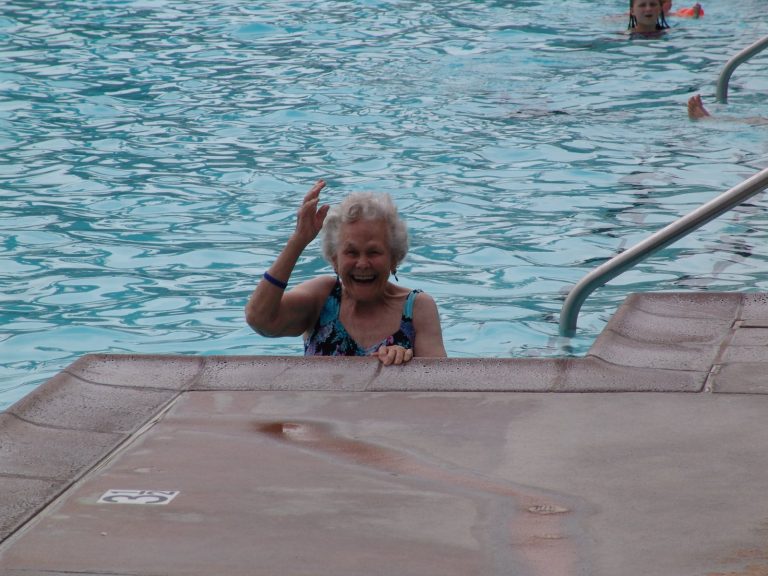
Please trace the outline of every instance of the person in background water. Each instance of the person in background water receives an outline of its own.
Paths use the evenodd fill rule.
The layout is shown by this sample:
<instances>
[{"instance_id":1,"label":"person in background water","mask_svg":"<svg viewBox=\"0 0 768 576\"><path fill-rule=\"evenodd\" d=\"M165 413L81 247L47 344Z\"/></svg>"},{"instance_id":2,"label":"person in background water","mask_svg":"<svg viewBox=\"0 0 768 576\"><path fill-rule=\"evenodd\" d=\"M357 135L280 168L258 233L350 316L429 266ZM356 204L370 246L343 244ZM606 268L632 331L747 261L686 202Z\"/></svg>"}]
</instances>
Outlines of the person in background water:
<instances>
[{"instance_id":1,"label":"person in background water","mask_svg":"<svg viewBox=\"0 0 768 576\"><path fill-rule=\"evenodd\" d=\"M696 2L692 7L686 8L681 8L674 12L672 12L672 0L664 0L662 6L664 17L672 16L694 18L696 19L704 16L704 10L700 3Z\"/></svg>"},{"instance_id":2,"label":"person in background water","mask_svg":"<svg viewBox=\"0 0 768 576\"><path fill-rule=\"evenodd\" d=\"M245 307L246 322L259 334L270 337L304 335L305 356L375 356L385 365L406 363L414 357L446 357L437 306L431 296L420 290L411 290L389 282L409 249L407 229L388 194L354 193L332 208L319 204L319 195L326 183L320 179L307 193L298 211L296 228L281 253L260 281ZM287 283L299 257L323 228L323 255L336 271L336 277L326 275L307 280L286 291Z\"/></svg>"},{"instance_id":3,"label":"person in background water","mask_svg":"<svg viewBox=\"0 0 768 576\"><path fill-rule=\"evenodd\" d=\"M662 7L662 0L630 0L630 12L628 28L632 35L653 36L658 35L669 26L665 19Z\"/></svg>"},{"instance_id":4,"label":"person in background water","mask_svg":"<svg viewBox=\"0 0 768 576\"><path fill-rule=\"evenodd\" d=\"M711 114L706 109L703 104L701 96L698 94L689 98L687 105L689 119L698 120L712 118ZM760 117L749 117L747 118L729 118L727 119L740 121L752 125L764 125L768 124L768 118Z\"/></svg>"},{"instance_id":5,"label":"person in background water","mask_svg":"<svg viewBox=\"0 0 768 576\"><path fill-rule=\"evenodd\" d=\"M703 104L701 96L698 94L689 98L687 105L689 118L696 120L696 119L700 119L710 117L710 113L706 110Z\"/></svg>"}]
</instances>

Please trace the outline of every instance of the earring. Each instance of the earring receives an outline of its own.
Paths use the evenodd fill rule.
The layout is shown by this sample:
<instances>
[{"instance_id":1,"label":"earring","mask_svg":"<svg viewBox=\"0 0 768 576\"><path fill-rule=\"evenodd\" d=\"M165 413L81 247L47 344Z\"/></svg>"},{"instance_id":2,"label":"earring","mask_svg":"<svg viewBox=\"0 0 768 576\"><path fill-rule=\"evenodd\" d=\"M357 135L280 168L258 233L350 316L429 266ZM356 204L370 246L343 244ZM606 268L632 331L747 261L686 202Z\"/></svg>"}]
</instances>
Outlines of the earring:
<instances>
[{"instance_id":1,"label":"earring","mask_svg":"<svg viewBox=\"0 0 768 576\"><path fill-rule=\"evenodd\" d=\"M399 282L399 280L397 276L397 271L395 268L392 272L393 275L396 281Z\"/></svg>"}]
</instances>

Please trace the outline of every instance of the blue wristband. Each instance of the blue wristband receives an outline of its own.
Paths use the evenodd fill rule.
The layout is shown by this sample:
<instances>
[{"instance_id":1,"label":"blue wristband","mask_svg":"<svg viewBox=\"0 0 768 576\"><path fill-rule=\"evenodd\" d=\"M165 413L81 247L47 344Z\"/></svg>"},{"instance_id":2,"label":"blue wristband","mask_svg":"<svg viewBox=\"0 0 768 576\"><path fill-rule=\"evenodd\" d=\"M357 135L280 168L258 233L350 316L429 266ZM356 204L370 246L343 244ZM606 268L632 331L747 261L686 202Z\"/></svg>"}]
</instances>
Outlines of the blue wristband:
<instances>
[{"instance_id":1,"label":"blue wristband","mask_svg":"<svg viewBox=\"0 0 768 576\"><path fill-rule=\"evenodd\" d=\"M264 272L263 278L273 285L277 287L282 290L285 290L287 287L287 282L284 282L272 276L268 272Z\"/></svg>"}]
</instances>

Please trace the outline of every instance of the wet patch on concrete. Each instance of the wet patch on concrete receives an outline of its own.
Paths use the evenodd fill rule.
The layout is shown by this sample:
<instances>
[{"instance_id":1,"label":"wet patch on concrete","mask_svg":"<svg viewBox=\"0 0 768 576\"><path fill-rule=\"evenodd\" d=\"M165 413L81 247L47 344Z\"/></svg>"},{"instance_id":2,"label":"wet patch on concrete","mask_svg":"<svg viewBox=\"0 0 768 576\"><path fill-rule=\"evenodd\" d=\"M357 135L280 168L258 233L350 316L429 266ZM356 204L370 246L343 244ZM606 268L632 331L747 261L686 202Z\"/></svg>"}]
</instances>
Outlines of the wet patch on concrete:
<instances>
[{"instance_id":1,"label":"wet patch on concrete","mask_svg":"<svg viewBox=\"0 0 768 576\"><path fill-rule=\"evenodd\" d=\"M763 574L768 563L758 555L738 561L686 560L653 531L706 531L695 545L709 549L708 538L718 538L705 513L710 508L721 517L723 546L740 543L742 551L760 549L750 530L767 511L744 500L747 495L760 502L766 432L758 399L768 393L765 383L768 297L762 293L633 294L614 317L586 357L543 359L416 359L407 366L383 368L374 360L363 358L208 357L136 355L92 355L84 357L0 415L0 572L4 574L59 574L56 562L36 565L20 543L40 539L40 550L52 549L59 529L75 517L84 529L93 518L111 519L93 532L112 543L104 549L116 555L121 547L109 537L130 527L101 509L97 499L109 489L178 491L160 518L185 529L171 539L176 554L194 556L195 529L228 508L197 510L188 498L204 488L180 475L180 487L152 483L188 466L180 456L201 437L219 447L189 469L245 481L261 477L265 484L252 493L261 507L251 521L279 518L286 535L300 538L304 514L311 524L331 512L353 519L357 505L370 508L358 528L344 534L350 541L378 534L375 527L400 526L418 540L421 528L418 510L443 530L414 547L384 528L383 548L360 552L335 574L356 573L349 566L409 550L400 564L380 573L406 574L439 555L443 573L507 574L512 564L523 574L643 574L641 557L697 564L697 574ZM696 485L682 485L709 508L697 509L685 493L672 495L667 512L652 502L653 486L661 496L681 483L670 481L678 472L669 449L701 474ZM111 465L118 471L123 457L133 464L117 476L143 479L140 486L103 484ZM337 402L358 411L376 406L376 415L349 428L350 414L334 411ZM70 568L84 574L120 573L105 555L100 573L76 562ZM525 453L522 469L498 467L491 455L513 459ZM179 559L169 572L192 576L199 567ZM179 409L195 398L207 398L207 409L185 413ZM212 465L232 450L234 476ZM312 474L326 481L327 504L320 504ZM629 490L624 501L613 495L612 474ZM645 538L643 550L631 551L632 533ZM292 469L311 475L291 488ZM127 573L155 576L149 562L146 569L126 568ZM248 414L237 415L245 397L255 401ZM320 538L313 543L315 555L329 552ZM347 555L352 549L343 538L332 543ZM390 496L370 499L372 486ZM231 565L229 575L254 573ZM305 565L299 557L292 573L298 576ZM247 463L262 457L269 470ZM344 486L350 480L357 488L346 497ZM408 520L405 524L388 515L394 510ZM148 464L157 453L164 453L164 461ZM412 435L392 434L395 424ZM655 525L650 512L667 521ZM730 486L739 486L740 494L728 494ZM270 498L285 506L270 509ZM565 426L570 434L552 434ZM233 495L231 514L239 509ZM632 512L622 517L619 506Z\"/></svg>"}]
</instances>

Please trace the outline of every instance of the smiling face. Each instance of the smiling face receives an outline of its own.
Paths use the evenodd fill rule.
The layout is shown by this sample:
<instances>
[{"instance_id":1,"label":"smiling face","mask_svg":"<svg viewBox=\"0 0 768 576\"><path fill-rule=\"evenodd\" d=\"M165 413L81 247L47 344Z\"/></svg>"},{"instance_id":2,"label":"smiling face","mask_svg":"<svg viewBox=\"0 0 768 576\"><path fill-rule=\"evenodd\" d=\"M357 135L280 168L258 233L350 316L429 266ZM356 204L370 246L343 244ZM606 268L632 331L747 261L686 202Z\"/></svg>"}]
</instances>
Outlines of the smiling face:
<instances>
[{"instance_id":1,"label":"smiling face","mask_svg":"<svg viewBox=\"0 0 768 576\"><path fill-rule=\"evenodd\" d=\"M636 30L643 32L648 32L655 31L662 11L662 7L661 0L634 0L631 6L630 13L636 20Z\"/></svg>"},{"instance_id":2,"label":"smiling face","mask_svg":"<svg viewBox=\"0 0 768 576\"><path fill-rule=\"evenodd\" d=\"M396 265L389 244L389 228L386 221L382 220L359 220L342 224L339 230L338 248L333 260L334 267L341 280L346 294L357 301L368 302L382 297L390 274Z\"/></svg>"}]
</instances>

